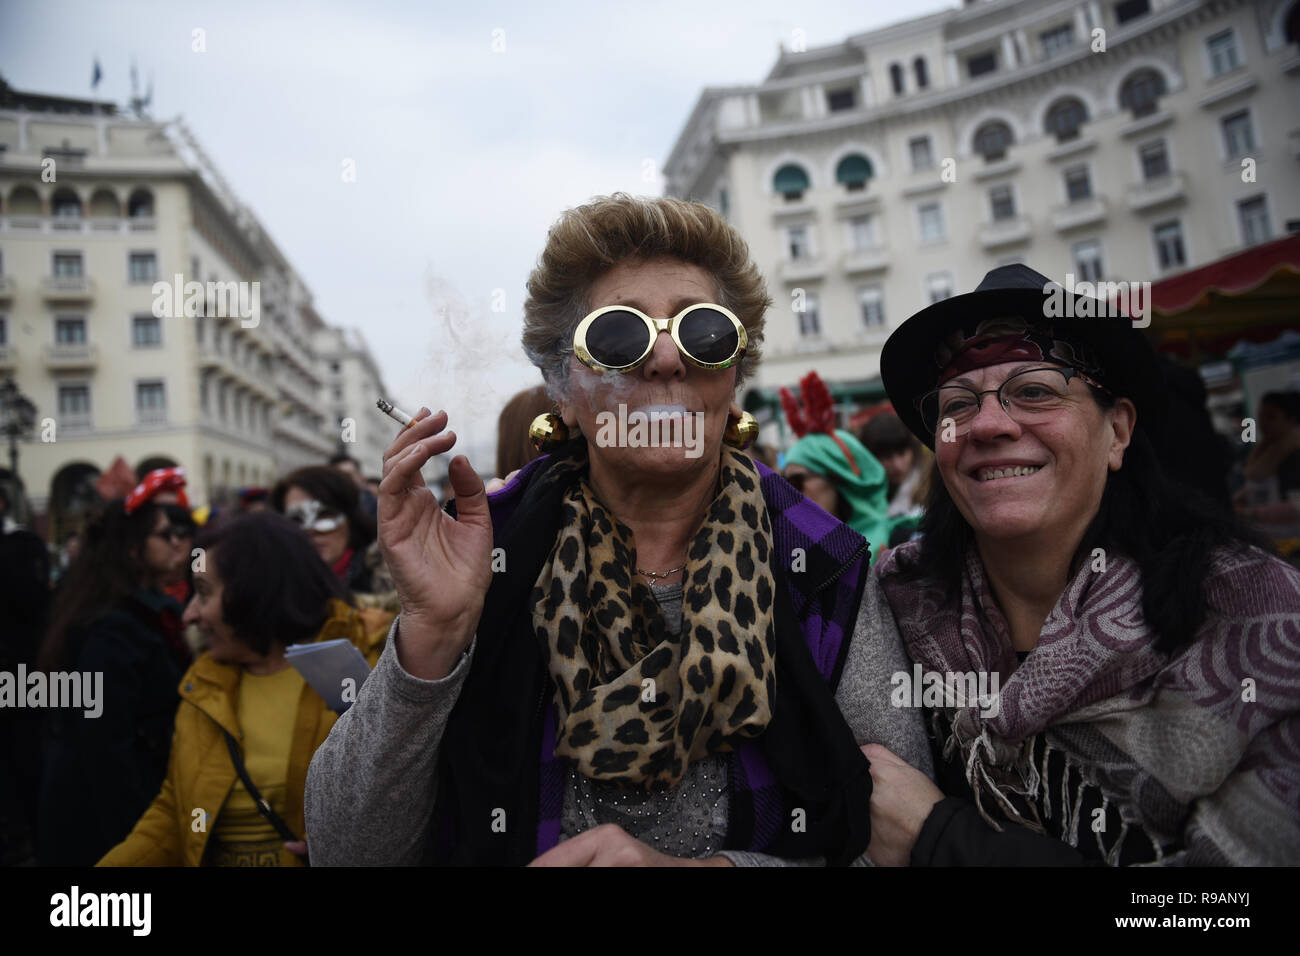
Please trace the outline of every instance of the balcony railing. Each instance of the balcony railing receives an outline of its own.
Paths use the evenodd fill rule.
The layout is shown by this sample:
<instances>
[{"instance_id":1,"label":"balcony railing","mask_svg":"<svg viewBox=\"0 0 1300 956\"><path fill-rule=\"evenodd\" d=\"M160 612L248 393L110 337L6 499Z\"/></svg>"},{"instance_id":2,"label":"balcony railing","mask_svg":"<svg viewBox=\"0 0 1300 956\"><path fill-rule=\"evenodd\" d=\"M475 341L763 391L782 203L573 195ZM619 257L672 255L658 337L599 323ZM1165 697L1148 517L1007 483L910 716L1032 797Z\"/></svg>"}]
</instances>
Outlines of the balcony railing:
<instances>
[{"instance_id":1,"label":"balcony railing","mask_svg":"<svg viewBox=\"0 0 1300 956\"><path fill-rule=\"evenodd\" d=\"M820 257L802 257L783 261L779 266L780 276L782 280L787 282L804 281L820 278L825 274L825 265Z\"/></svg>"},{"instance_id":2,"label":"balcony railing","mask_svg":"<svg viewBox=\"0 0 1300 956\"><path fill-rule=\"evenodd\" d=\"M1106 198L1099 196L1095 196L1058 206L1053 209L1051 217L1053 228L1059 232L1065 232L1099 223L1106 219L1108 212Z\"/></svg>"},{"instance_id":3,"label":"balcony railing","mask_svg":"<svg viewBox=\"0 0 1300 956\"><path fill-rule=\"evenodd\" d=\"M889 268L889 254L887 249L884 245L851 250L844 253L842 260L842 268L845 273L852 274L866 273L879 271Z\"/></svg>"},{"instance_id":4,"label":"balcony railing","mask_svg":"<svg viewBox=\"0 0 1300 956\"><path fill-rule=\"evenodd\" d=\"M1187 185L1184 172L1174 172L1169 174L1129 186L1127 192L1127 203L1130 211L1140 211L1185 198Z\"/></svg>"},{"instance_id":5,"label":"balcony railing","mask_svg":"<svg viewBox=\"0 0 1300 956\"><path fill-rule=\"evenodd\" d=\"M1022 215L1007 219L983 224L979 232L979 242L986 251L1025 241L1030 237L1031 227L1028 219Z\"/></svg>"},{"instance_id":6,"label":"balcony railing","mask_svg":"<svg viewBox=\"0 0 1300 956\"><path fill-rule=\"evenodd\" d=\"M77 344L58 344L46 347L46 367L52 369L92 368L98 365L98 349L96 345L87 343Z\"/></svg>"},{"instance_id":7,"label":"balcony railing","mask_svg":"<svg viewBox=\"0 0 1300 956\"><path fill-rule=\"evenodd\" d=\"M83 275L81 276L48 276L42 279L42 294L45 299L55 301L85 300L94 297L94 283L91 277Z\"/></svg>"},{"instance_id":8,"label":"balcony railing","mask_svg":"<svg viewBox=\"0 0 1300 956\"><path fill-rule=\"evenodd\" d=\"M167 411L165 407L161 408L155 407L146 407L144 408L137 408L137 420L138 424L151 425L166 424L167 420Z\"/></svg>"}]
</instances>

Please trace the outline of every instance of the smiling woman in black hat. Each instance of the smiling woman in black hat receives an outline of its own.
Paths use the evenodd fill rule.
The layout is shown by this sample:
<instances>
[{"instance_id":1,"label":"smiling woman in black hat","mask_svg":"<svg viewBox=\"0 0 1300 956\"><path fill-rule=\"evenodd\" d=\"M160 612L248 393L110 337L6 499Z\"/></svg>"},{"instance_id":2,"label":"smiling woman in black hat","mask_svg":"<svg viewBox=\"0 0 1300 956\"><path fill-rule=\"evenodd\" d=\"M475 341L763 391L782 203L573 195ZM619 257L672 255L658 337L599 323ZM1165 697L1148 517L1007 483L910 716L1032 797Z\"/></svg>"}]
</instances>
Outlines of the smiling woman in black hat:
<instances>
[{"instance_id":1,"label":"smiling woman in black hat","mask_svg":"<svg viewBox=\"0 0 1300 956\"><path fill-rule=\"evenodd\" d=\"M877 571L915 666L909 687L895 688L899 706L925 705L940 787L879 746L863 748L873 763L871 858L877 862L920 865L1075 863L1298 864L1300 852L1300 573L1246 542L1227 518L1161 473L1148 431L1158 435L1164 407L1160 373L1151 348L1127 318L1107 316L1107 304L1076 299L1075 319L1059 319L1062 288L1023 265L995 269L974 292L934 304L902 324L883 347L882 370L889 397L908 427L936 454L938 470L918 540L894 549Z\"/></svg>"}]
</instances>

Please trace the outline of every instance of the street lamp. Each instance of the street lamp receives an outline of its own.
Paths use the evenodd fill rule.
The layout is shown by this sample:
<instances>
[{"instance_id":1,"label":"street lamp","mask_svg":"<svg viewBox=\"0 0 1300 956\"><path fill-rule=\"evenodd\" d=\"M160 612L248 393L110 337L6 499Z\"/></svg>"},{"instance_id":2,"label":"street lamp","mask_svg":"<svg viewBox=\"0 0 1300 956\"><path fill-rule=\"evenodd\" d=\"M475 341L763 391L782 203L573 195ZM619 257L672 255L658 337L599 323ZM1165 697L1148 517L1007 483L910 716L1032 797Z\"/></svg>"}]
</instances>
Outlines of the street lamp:
<instances>
[{"instance_id":1,"label":"street lamp","mask_svg":"<svg viewBox=\"0 0 1300 956\"><path fill-rule=\"evenodd\" d=\"M16 493L21 489L18 474L18 453L17 444L19 440L26 440L32 437L36 419L36 409L33 403L19 391L12 379L8 379L0 385L0 433L7 437L9 444L10 479ZM20 495L16 495L15 506L22 500Z\"/></svg>"}]
</instances>

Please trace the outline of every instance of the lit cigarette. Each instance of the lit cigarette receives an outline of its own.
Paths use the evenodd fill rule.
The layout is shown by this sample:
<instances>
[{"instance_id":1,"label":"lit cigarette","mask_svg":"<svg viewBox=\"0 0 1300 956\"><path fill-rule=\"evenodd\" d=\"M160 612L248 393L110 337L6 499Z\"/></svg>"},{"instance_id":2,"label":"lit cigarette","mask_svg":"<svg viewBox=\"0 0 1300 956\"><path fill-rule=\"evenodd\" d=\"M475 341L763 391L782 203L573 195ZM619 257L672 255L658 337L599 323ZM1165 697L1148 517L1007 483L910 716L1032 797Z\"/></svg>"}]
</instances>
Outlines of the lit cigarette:
<instances>
[{"instance_id":1,"label":"lit cigarette","mask_svg":"<svg viewBox=\"0 0 1300 956\"><path fill-rule=\"evenodd\" d=\"M377 407L387 415L399 423L408 428L416 425L416 420L387 401L381 399L376 402Z\"/></svg>"}]
</instances>

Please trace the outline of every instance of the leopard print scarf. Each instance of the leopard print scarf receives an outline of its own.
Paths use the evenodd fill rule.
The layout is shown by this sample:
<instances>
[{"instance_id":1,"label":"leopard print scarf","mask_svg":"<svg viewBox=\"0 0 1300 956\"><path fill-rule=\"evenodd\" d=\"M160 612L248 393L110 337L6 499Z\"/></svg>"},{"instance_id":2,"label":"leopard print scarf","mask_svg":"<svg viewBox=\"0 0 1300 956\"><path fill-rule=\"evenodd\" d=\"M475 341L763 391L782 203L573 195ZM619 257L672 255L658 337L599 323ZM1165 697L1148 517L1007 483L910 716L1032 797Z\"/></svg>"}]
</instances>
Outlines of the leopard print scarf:
<instances>
[{"instance_id":1,"label":"leopard print scarf","mask_svg":"<svg viewBox=\"0 0 1300 956\"><path fill-rule=\"evenodd\" d=\"M774 583L769 566L772 532L756 469L747 457L725 448L721 465L721 488L688 550L684 584L682 626L677 637L671 634L650 588L633 576L636 555L631 532L603 507L585 480L578 481L564 497L561 529L532 592L533 624L559 695L555 755L573 759L588 778L649 790L669 789L679 783L691 761L732 750L745 738L757 737L768 725L775 696L773 606Z\"/></svg>"}]
</instances>

